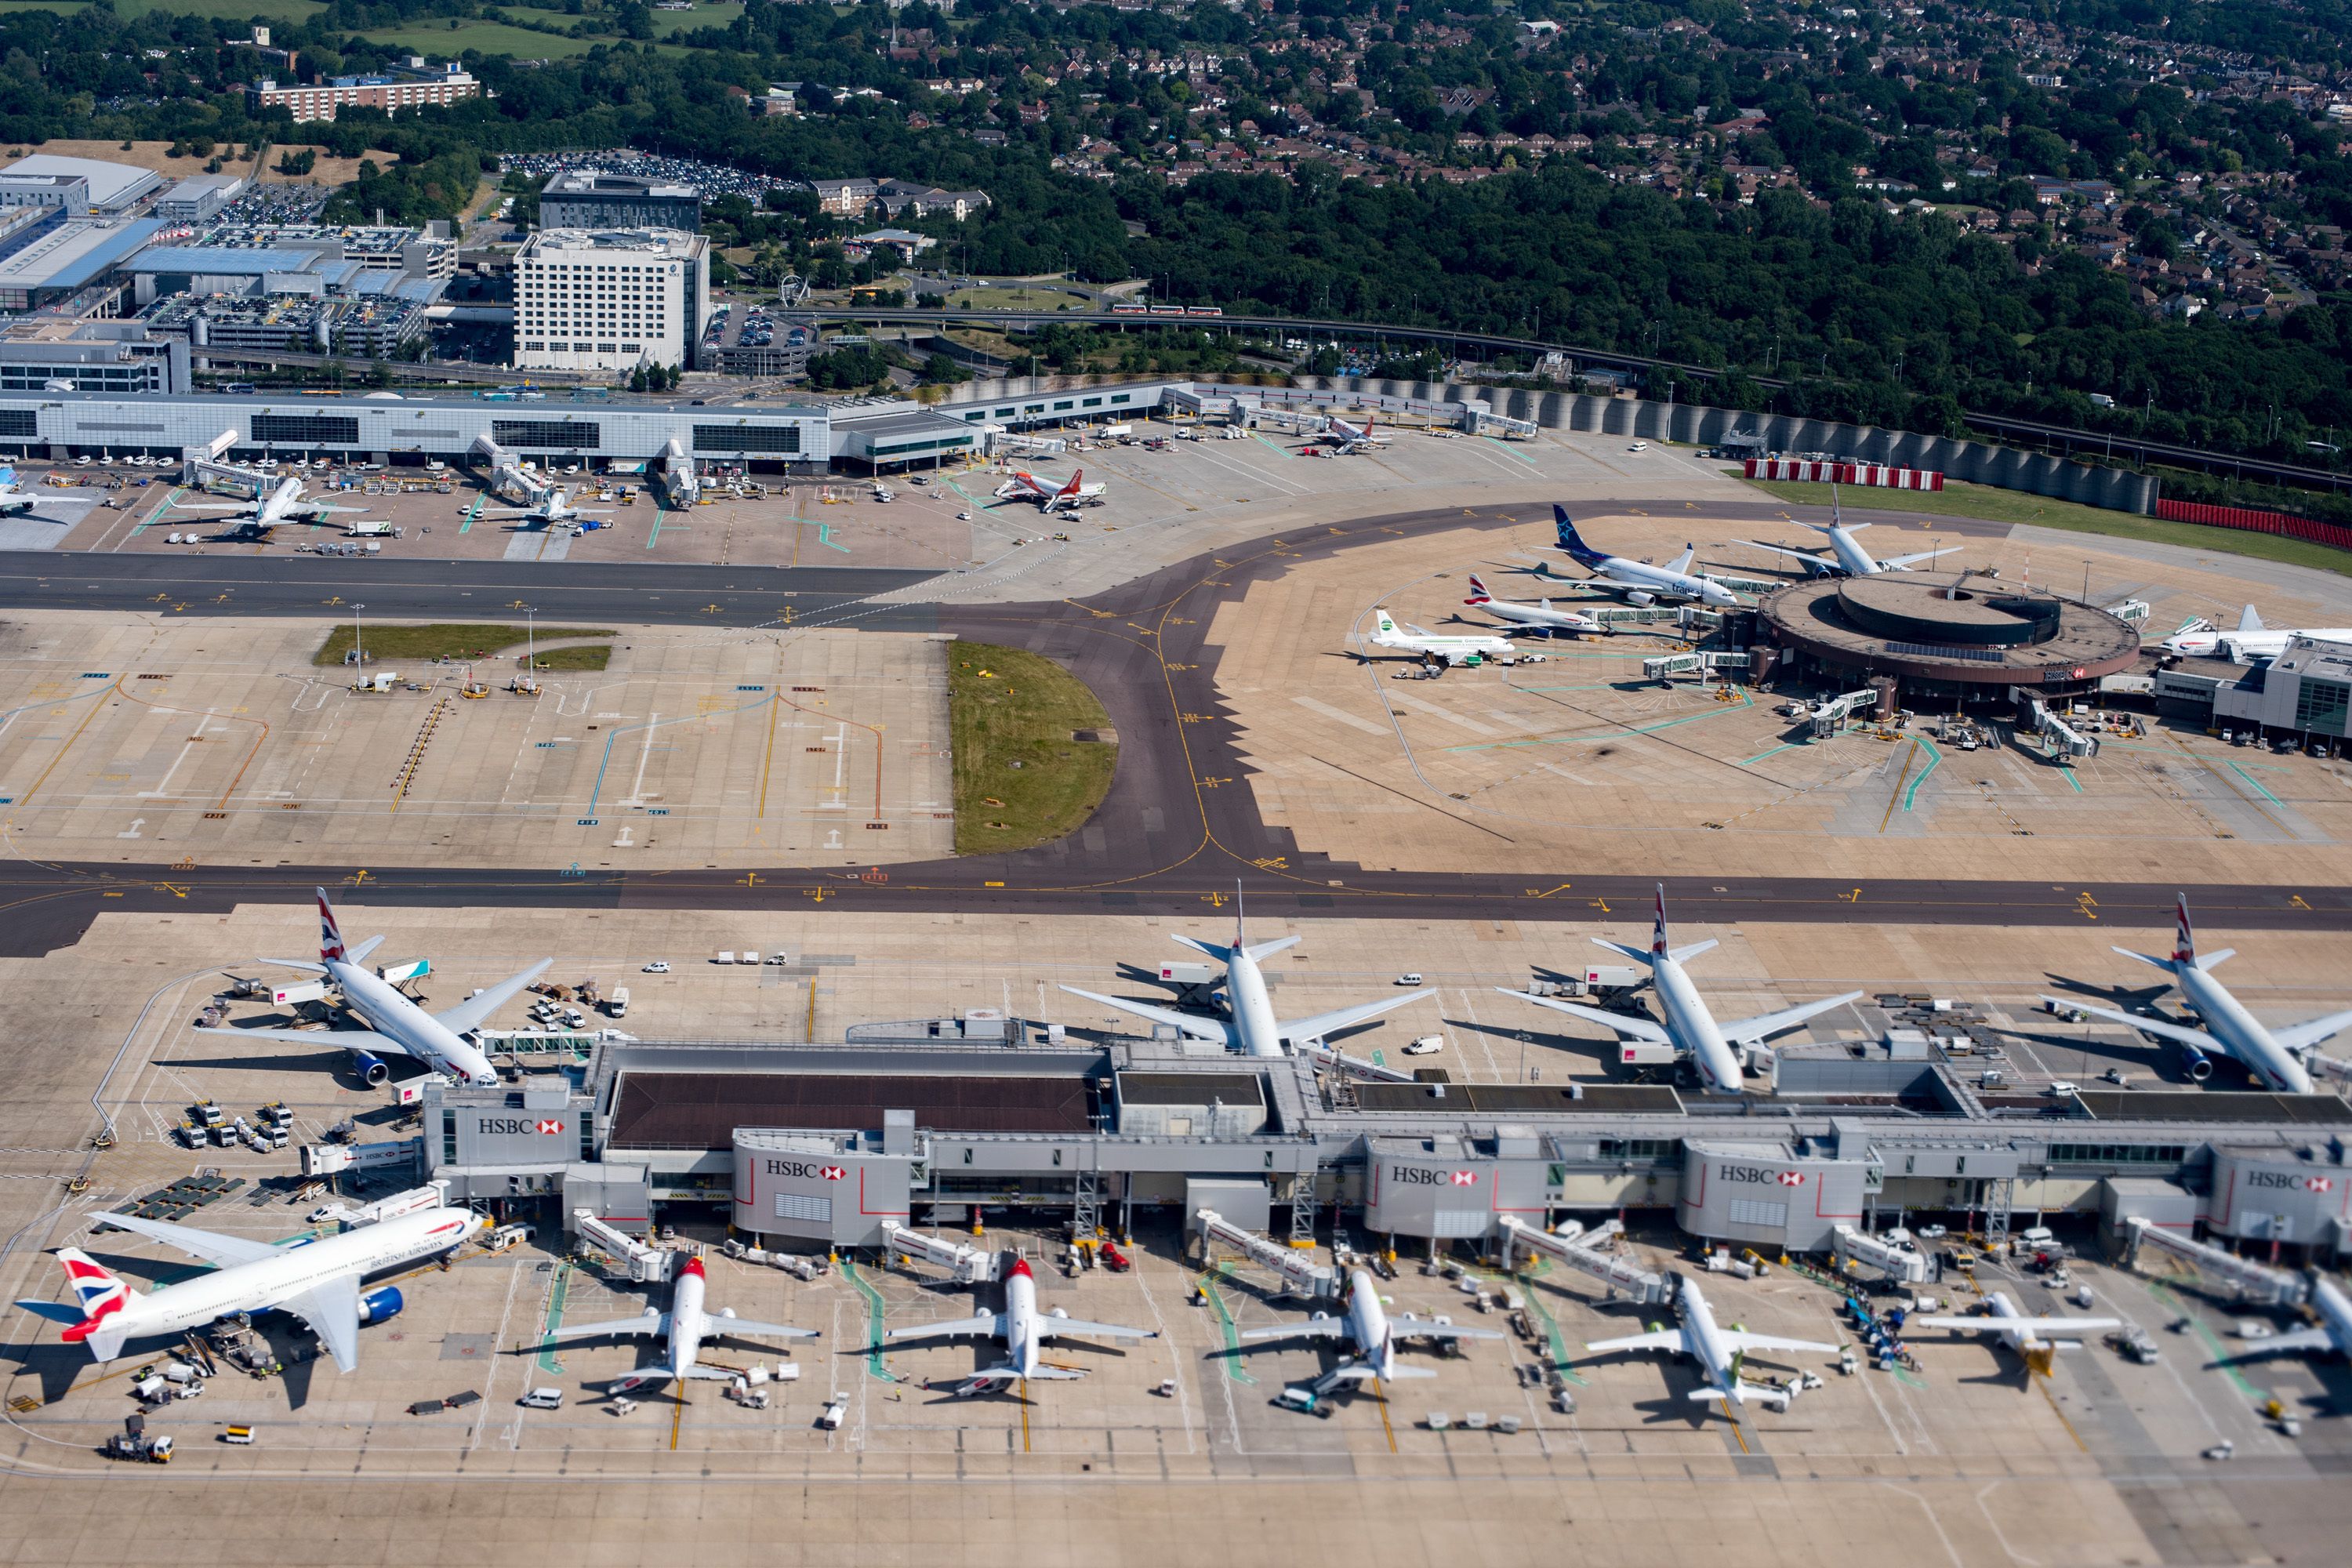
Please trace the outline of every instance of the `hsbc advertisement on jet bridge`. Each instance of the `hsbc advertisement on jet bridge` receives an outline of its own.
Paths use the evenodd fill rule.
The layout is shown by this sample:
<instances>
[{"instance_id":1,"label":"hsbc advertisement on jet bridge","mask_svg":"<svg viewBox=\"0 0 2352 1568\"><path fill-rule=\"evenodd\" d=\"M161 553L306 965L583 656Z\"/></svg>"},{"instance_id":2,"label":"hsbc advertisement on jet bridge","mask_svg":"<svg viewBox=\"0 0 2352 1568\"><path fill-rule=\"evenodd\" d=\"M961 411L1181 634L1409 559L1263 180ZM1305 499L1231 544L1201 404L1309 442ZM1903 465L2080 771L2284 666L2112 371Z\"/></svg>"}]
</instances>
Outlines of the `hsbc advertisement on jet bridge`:
<instances>
[{"instance_id":1,"label":"hsbc advertisement on jet bridge","mask_svg":"<svg viewBox=\"0 0 2352 1568\"><path fill-rule=\"evenodd\" d=\"M454 1119L454 1131L457 1133L457 1163L473 1166L502 1166L560 1170L566 1163L579 1159L579 1131L575 1114L567 1108L521 1109L467 1106L444 1108L444 1119Z\"/></svg>"},{"instance_id":2,"label":"hsbc advertisement on jet bridge","mask_svg":"<svg viewBox=\"0 0 2352 1568\"><path fill-rule=\"evenodd\" d=\"M1804 1251L1826 1247L1837 1225L1860 1226L1868 1168L1864 1163L1793 1156L1784 1146L1686 1143L1677 1215L1681 1228L1692 1235L1722 1241L1769 1245Z\"/></svg>"},{"instance_id":3,"label":"hsbc advertisement on jet bridge","mask_svg":"<svg viewBox=\"0 0 2352 1568\"><path fill-rule=\"evenodd\" d=\"M733 1222L739 1232L854 1247L879 1246L885 1219L904 1224L908 1217L909 1161L906 1156L845 1152L823 1140L795 1140L792 1145L772 1138L751 1143L740 1135L734 1148Z\"/></svg>"}]
</instances>

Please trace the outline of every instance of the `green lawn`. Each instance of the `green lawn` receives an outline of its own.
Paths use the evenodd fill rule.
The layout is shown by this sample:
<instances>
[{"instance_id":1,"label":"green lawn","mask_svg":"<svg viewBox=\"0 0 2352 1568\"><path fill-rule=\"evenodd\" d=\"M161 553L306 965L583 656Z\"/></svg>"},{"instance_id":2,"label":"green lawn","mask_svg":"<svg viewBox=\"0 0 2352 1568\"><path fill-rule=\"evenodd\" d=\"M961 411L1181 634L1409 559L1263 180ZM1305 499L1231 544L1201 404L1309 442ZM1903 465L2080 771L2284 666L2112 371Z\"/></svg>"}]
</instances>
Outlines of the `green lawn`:
<instances>
[{"instance_id":1,"label":"green lawn","mask_svg":"<svg viewBox=\"0 0 2352 1568\"><path fill-rule=\"evenodd\" d=\"M1094 693L1060 666L1034 653L990 645L961 641L949 647L950 703L957 853L971 854L1026 847L1072 833L1099 805L1109 788L1117 756L1116 743L1073 741L1073 731L1108 731L1108 718Z\"/></svg>"},{"instance_id":2,"label":"green lawn","mask_svg":"<svg viewBox=\"0 0 2352 1568\"><path fill-rule=\"evenodd\" d=\"M362 629L367 657L377 661L486 658L523 645L529 633L524 625L441 623L422 625L367 624ZM354 642L354 626L338 624L331 631L313 660L316 666L341 666ZM609 657L609 647L552 649L538 657L541 668L604 668L604 662L557 662L592 654ZM538 637L546 640L611 637L612 631L597 628L553 626L537 629Z\"/></svg>"},{"instance_id":3,"label":"green lawn","mask_svg":"<svg viewBox=\"0 0 2352 1568\"><path fill-rule=\"evenodd\" d=\"M476 19L461 19L454 28L445 23L389 29L369 28L362 35L373 40L403 47L435 58L453 58L468 49L519 58L553 59L584 54L601 42L610 44L611 39L575 39Z\"/></svg>"},{"instance_id":4,"label":"green lawn","mask_svg":"<svg viewBox=\"0 0 2352 1568\"><path fill-rule=\"evenodd\" d=\"M257 17L267 21L305 21L316 16L323 7L310 0L116 0L115 9L119 16L130 20L152 12L243 21ZM86 0L0 0L0 15L34 9L66 12L82 10Z\"/></svg>"},{"instance_id":5,"label":"green lawn","mask_svg":"<svg viewBox=\"0 0 2352 1568\"><path fill-rule=\"evenodd\" d=\"M2172 544L2197 550L2255 557L2352 575L2352 553L2298 540L2163 520L2035 496L2031 493L1948 480L1942 492L1914 492L1839 487L1842 504L1852 510L1882 510L1979 519ZM1790 502L1826 507L1831 503L1831 485L1785 481L1748 480L1752 486Z\"/></svg>"}]
</instances>

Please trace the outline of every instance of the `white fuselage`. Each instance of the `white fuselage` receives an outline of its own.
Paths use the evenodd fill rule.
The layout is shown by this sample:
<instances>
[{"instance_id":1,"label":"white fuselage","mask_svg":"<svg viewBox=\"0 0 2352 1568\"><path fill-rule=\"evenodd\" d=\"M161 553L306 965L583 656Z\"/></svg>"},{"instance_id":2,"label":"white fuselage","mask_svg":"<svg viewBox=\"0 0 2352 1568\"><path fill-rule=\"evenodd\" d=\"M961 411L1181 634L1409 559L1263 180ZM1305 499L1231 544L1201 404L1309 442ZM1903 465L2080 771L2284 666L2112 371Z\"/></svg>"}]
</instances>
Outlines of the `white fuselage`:
<instances>
[{"instance_id":1,"label":"white fuselage","mask_svg":"<svg viewBox=\"0 0 2352 1568\"><path fill-rule=\"evenodd\" d=\"M1395 1344L1375 1280L1366 1270L1357 1269L1350 1272L1345 1316L1348 1336L1358 1355L1382 1379L1394 1382Z\"/></svg>"},{"instance_id":2,"label":"white fuselage","mask_svg":"<svg viewBox=\"0 0 2352 1568\"><path fill-rule=\"evenodd\" d=\"M1506 637L1465 635L1444 636L1414 634L1394 625L1377 632L1370 640L1374 646L1414 654L1434 654L1453 658L1475 653L1483 657L1515 653L1515 647Z\"/></svg>"},{"instance_id":3,"label":"white fuselage","mask_svg":"<svg viewBox=\"0 0 2352 1568\"><path fill-rule=\"evenodd\" d=\"M1677 1049L1688 1057L1699 1076L1706 1093L1735 1096L1745 1092L1741 1058L1725 1038L1712 1015L1680 963L1663 954L1653 955L1654 986L1664 1015L1664 1025Z\"/></svg>"},{"instance_id":4,"label":"white fuselage","mask_svg":"<svg viewBox=\"0 0 2352 1568\"><path fill-rule=\"evenodd\" d=\"M12 484L0 490L0 517L30 512L37 503L37 497L22 492Z\"/></svg>"},{"instance_id":5,"label":"white fuselage","mask_svg":"<svg viewBox=\"0 0 2352 1568\"><path fill-rule=\"evenodd\" d=\"M1006 1279L1003 1325L1007 1352L1005 1364L1015 1369L1023 1378L1033 1376L1038 1365L1042 1341L1034 1278L1025 1271L1016 1270Z\"/></svg>"},{"instance_id":6,"label":"white fuselage","mask_svg":"<svg viewBox=\"0 0 2352 1568\"><path fill-rule=\"evenodd\" d=\"M1848 574L1860 576L1876 574L1886 569L1854 539L1851 530L1832 524L1823 530L1837 564Z\"/></svg>"},{"instance_id":7,"label":"white fuselage","mask_svg":"<svg viewBox=\"0 0 2352 1568\"><path fill-rule=\"evenodd\" d=\"M301 479L290 476L280 480L273 491L260 501L254 520L263 527L295 520L295 511L303 496L304 485Z\"/></svg>"},{"instance_id":8,"label":"white fuselage","mask_svg":"<svg viewBox=\"0 0 2352 1568\"><path fill-rule=\"evenodd\" d=\"M1600 585L1620 591L1646 594L1656 597L1692 600L1719 607L1735 607L1739 601L1729 590L1709 579L1622 557L1609 556L1591 568Z\"/></svg>"},{"instance_id":9,"label":"white fuselage","mask_svg":"<svg viewBox=\"0 0 2352 1568\"><path fill-rule=\"evenodd\" d=\"M1237 944L1228 963L1227 990L1234 1045L1245 1056L1272 1058L1283 1056L1279 1022L1271 1005L1269 991L1258 963Z\"/></svg>"},{"instance_id":10,"label":"white fuselage","mask_svg":"<svg viewBox=\"0 0 2352 1568\"><path fill-rule=\"evenodd\" d=\"M440 1023L396 988L363 966L341 960L324 960L324 968L341 992L347 1007L377 1032L398 1043L409 1054L434 1069L452 1074L462 1081L479 1086L496 1086L499 1078L482 1051ZM323 1044L350 1045L350 1040L331 1035L321 1037Z\"/></svg>"},{"instance_id":11,"label":"white fuselage","mask_svg":"<svg viewBox=\"0 0 2352 1568\"><path fill-rule=\"evenodd\" d=\"M2297 638L2333 642L2352 641L2352 628L2315 628L2307 629L2272 629L2236 631L2209 631L2183 633L2164 640L2163 647L2169 652L2188 658L2220 658L2239 665L2277 658Z\"/></svg>"},{"instance_id":12,"label":"white fuselage","mask_svg":"<svg viewBox=\"0 0 2352 1568\"><path fill-rule=\"evenodd\" d=\"M2184 996L2202 1019L2205 1028L2264 1087L2279 1093L2307 1094L2313 1091L2313 1079L2300 1060L2284 1047L2218 981L2191 963L2174 962L2169 966Z\"/></svg>"},{"instance_id":13,"label":"white fuselage","mask_svg":"<svg viewBox=\"0 0 2352 1568\"><path fill-rule=\"evenodd\" d=\"M1598 632L1605 629L1603 623L1589 616L1558 609L1549 605L1490 599L1472 606L1507 621L1541 628L1586 632Z\"/></svg>"},{"instance_id":14,"label":"white fuselage","mask_svg":"<svg viewBox=\"0 0 2352 1568\"><path fill-rule=\"evenodd\" d=\"M674 1284L667 1336L666 1371L670 1378L683 1380L691 1376L698 1359L699 1342L707 1331L707 1318L704 1307L708 1280L702 1273L689 1270L682 1274Z\"/></svg>"},{"instance_id":15,"label":"white fuselage","mask_svg":"<svg viewBox=\"0 0 2352 1568\"><path fill-rule=\"evenodd\" d=\"M2311 1305L2320 1317L2325 1330L2337 1352L2352 1361L2352 1299L2332 1281L2323 1277L2315 1277L2312 1282Z\"/></svg>"},{"instance_id":16,"label":"white fuselage","mask_svg":"<svg viewBox=\"0 0 2352 1568\"><path fill-rule=\"evenodd\" d=\"M488 1223L478 1214L442 1207L386 1220L338 1235L286 1247L280 1255L212 1270L131 1301L110 1320L109 1329L131 1339L179 1333L236 1313L264 1311L325 1282L355 1273L364 1277L394 1269L453 1248Z\"/></svg>"},{"instance_id":17,"label":"white fuselage","mask_svg":"<svg viewBox=\"0 0 2352 1568\"><path fill-rule=\"evenodd\" d=\"M1680 1280L1677 1305L1685 1352L1699 1363L1710 1385L1730 1397L1737 1397L1731 1352L1723 1341L1708 1304L1695 1281L1685 1279Z\"/></svg>"}]
</instances>

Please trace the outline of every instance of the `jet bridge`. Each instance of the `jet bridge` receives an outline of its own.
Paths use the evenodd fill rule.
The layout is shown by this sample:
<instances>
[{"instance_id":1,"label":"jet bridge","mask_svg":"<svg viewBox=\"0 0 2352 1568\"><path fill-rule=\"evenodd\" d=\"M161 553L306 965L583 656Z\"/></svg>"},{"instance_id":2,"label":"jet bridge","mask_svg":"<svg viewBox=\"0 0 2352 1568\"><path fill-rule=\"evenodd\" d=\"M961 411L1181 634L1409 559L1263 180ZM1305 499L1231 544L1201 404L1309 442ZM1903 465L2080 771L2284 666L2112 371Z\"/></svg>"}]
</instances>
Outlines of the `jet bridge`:
<instances>
[{"instance_id":1,"label":"jet bridge","mask_svg":"<svg viewBox=\"0 0 2352 1568\"><path fill-rule=\"evenodd\" d=\"M1880 688L1872 686L1831 697L1811 706L1804 716L1816 738L1824 739L1833 737L1841 725L1863 710L1878 706L1885 696Z\"/></svg>"},{"instance_id":2,"label":"jet bridge","mask_svg":"<svg viewBox=\"0 0 2352 1568\"><path fill-rule=\"evenodd\" d=\"M537 505L553 489L545 479L525 469L518 459L487 435L477 437L469 454L490 470L489 488L500 497L518 506Z\"/></svg>"},{"instance_id":3,"label":"jet bridge","mask_svg":"<svg viewBox=\"0 0 2352 1568\"><path fill-rule=\"evenodd\" d=\"M1241 405L1242 424L1250 428L1267 427L1297 436L1318 435L1329 427L1329 420L1325 416L1296 410L1255 405Z\"/></svg>"},{"instance_id":4,"label":"jet bridge","mask_svg":"<svg viewBox=\"0 0 2352 1568\"><path fill-rule=\"evenodd\" d=\"M1387 1067L1347 1055L1316 1042L1305 1042L1296 1047L1318 1065L1382 1082L1409 1084L1420 1081L1412 1071Z\"/></svg>"},{"instance_id":5,"label":"jet bridge","mask_svg":"<svg viewBox=\"0 0 2352 1568\"><path fill-rule=\"evenodd\" d=\"M1503 1267L1507 1270L1515 1268L1519 1249L1541 1254L1599 1280L1622 1296L1643 1305L1664 1303L1670 1296L1666 1277L1642 1268L1630 1260L1597 1249L1622 1231L1622 1222L1613 1218L1588 1233L1578 1221L1565 1222L1558 1230L1548 1231L1528 1225L1512 1215L1499 1216Z\"/></svg>"},{"instance_id":6,"label":"jet bridge","mask_svg":"<svg viewBox=\"0 0 2352 1568\"><path fill-rule=\"evenodd\" d=\"M1533 439L1538 428L1535 422L1496 414L1487 400L1470 400L1462 405L1460 427L1465 434L1508 439Z\"/></svg>"},{"instance_id":7,"label":"jet bridge","mask_svg":"<svg viewBox=\"0 0 2352 1568\"><path fill-rule=\"evenodd\" d=\"M2040 697L2019 688L2011 688L2011 696L2024 706L2031 726L2042 739L2049 751L2063 762L2096 757L2098 751L2097 739L2076 731L2043 702Z\"/></svg>"},{"instance_id":8,"label":"jet bridge","mask_svg":"<svg viewBox=\"0 0 2352 1568\"><path fill-rule=\"evenodd\" d=\"M1277 1275L1283 1280L1286 1293L1307 1298L1331 1298L1339 1293L1339 1276L1329 1266L1314 1263L1301 1250L1280 1245L1221 1218L1213 1210L1197 1209L1194 1216L1202 1233L1204 1261L1210 1242L1223 1242Z\"/></svg>"},{"instance_id":9,"label":"jet bridge","mask_svg":"<svg viewBox=\"0 0 2352 1568\"><path fill-rule=\"evenodd\" d=\"M996 1281L999 1276L999 1254L992 1250L978 1248L936 1237L903 1226L886 1219L880 1226L886 1249L925 1261L947 1269L957 1283L967 1285Z\"/></svg>"},{"instance_id":10,"label":"jet bridge","mask_svg":"<svg viewBox=\"0 0 2352 1568\"><path fill-rule=\"evenodd\" d=\"M627 1265L629 1279L638 1283L664 1283L670 1279L677 1255L653 1247L599 1218L590 1209L581 1208L572 1210L573 1227L582 1237Z\"/></svg>"},{"instance_id":11,"label":"jet bridge","mask_svg":"<svg viewBox=\"0 0 2352 1568\"><path fill-rule=\"evenodd\" d=\"M1850 1226L1840 1225L1833 1227L1832 1260L1841 1269L1854 1263L1867 1264L1895 1282L1914 1285L1928 1282L1932 1266L1927 1255L1887 1239L1862 1232Z\"/></svg>"},{"instance_id":12,"label":"jet bridge","mask_svg":"<svg viewBox=\"0 0 2352 1568\"><path fill-rule=\"evenodd\" d=\"M2307 1285L2303 1277L2260 1264L2134 1216L2126 1222L2126 1265L2136 1267L2144 1249L2151 1247L2186 1263L2206 1276L2226 1284L2240 1299L2260 1304L2284 1307L2302 1304L2307 1294Z\"/></svg>"},{"instance_id":13,"label":"jet bridge","mask_svg":"<svg viewBox=\"0 0 2352 1568\"><path fill-rule=\"evenodd\" d=\"M1700 673L1703 680L1715 671L1735 669L1744 673L1753 666L1749 652L1708 650L1654 657L1643 660L1643 679L1664 681L1677 674Z\"/></svg>"}]
</instances>

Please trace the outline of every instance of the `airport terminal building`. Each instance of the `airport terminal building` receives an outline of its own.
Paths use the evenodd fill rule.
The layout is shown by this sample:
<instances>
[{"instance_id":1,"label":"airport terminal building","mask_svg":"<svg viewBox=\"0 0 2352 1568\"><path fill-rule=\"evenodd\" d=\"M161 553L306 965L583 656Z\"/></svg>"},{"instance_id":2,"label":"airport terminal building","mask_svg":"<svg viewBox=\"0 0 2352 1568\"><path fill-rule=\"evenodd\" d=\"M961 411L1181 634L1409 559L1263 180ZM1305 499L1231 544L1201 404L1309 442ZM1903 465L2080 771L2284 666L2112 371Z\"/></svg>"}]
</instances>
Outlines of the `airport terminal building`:
<instances>
[{"instance_id":1,"label":"airport terminal building","mask_svg":"<svg viewBox=\"0 0 2352 1568\"><path fill-rule=\"evenodd\" d=\"M857 1027L839 1045L603 1040L579 1052L521 1058L515 1087L426 1090L425 1163L457 1200L567 1224L583 1208L623 1228L723 1215L736 1235L783 1250L876 1247L884 1223L961 1225L988 1212L1108 1228L1210 1206L1240 1225L1306 1237L1326 1223L1423 1245L1495 1238L1506 1215L1529 1226L1647 1212L1697 1237L1773 1252L1826 1250L1840 1226L1865 1231L1929 1214L1998 1234L2058 1214L2152 1224L2334 1254L2352 1250L2352 1108L2338 1095L2193 1090L2083 1091L2060 1099L1982 1092L1954 1061L1835 1046L1783 1053L1770 1098L1686 1100L1670 1087L1639 1084L1462 1084L1340 1073L1305 1057L1259 1060L1162 1038L1081 1041L994 1013Z\"/></svg>"}]
</instances>

